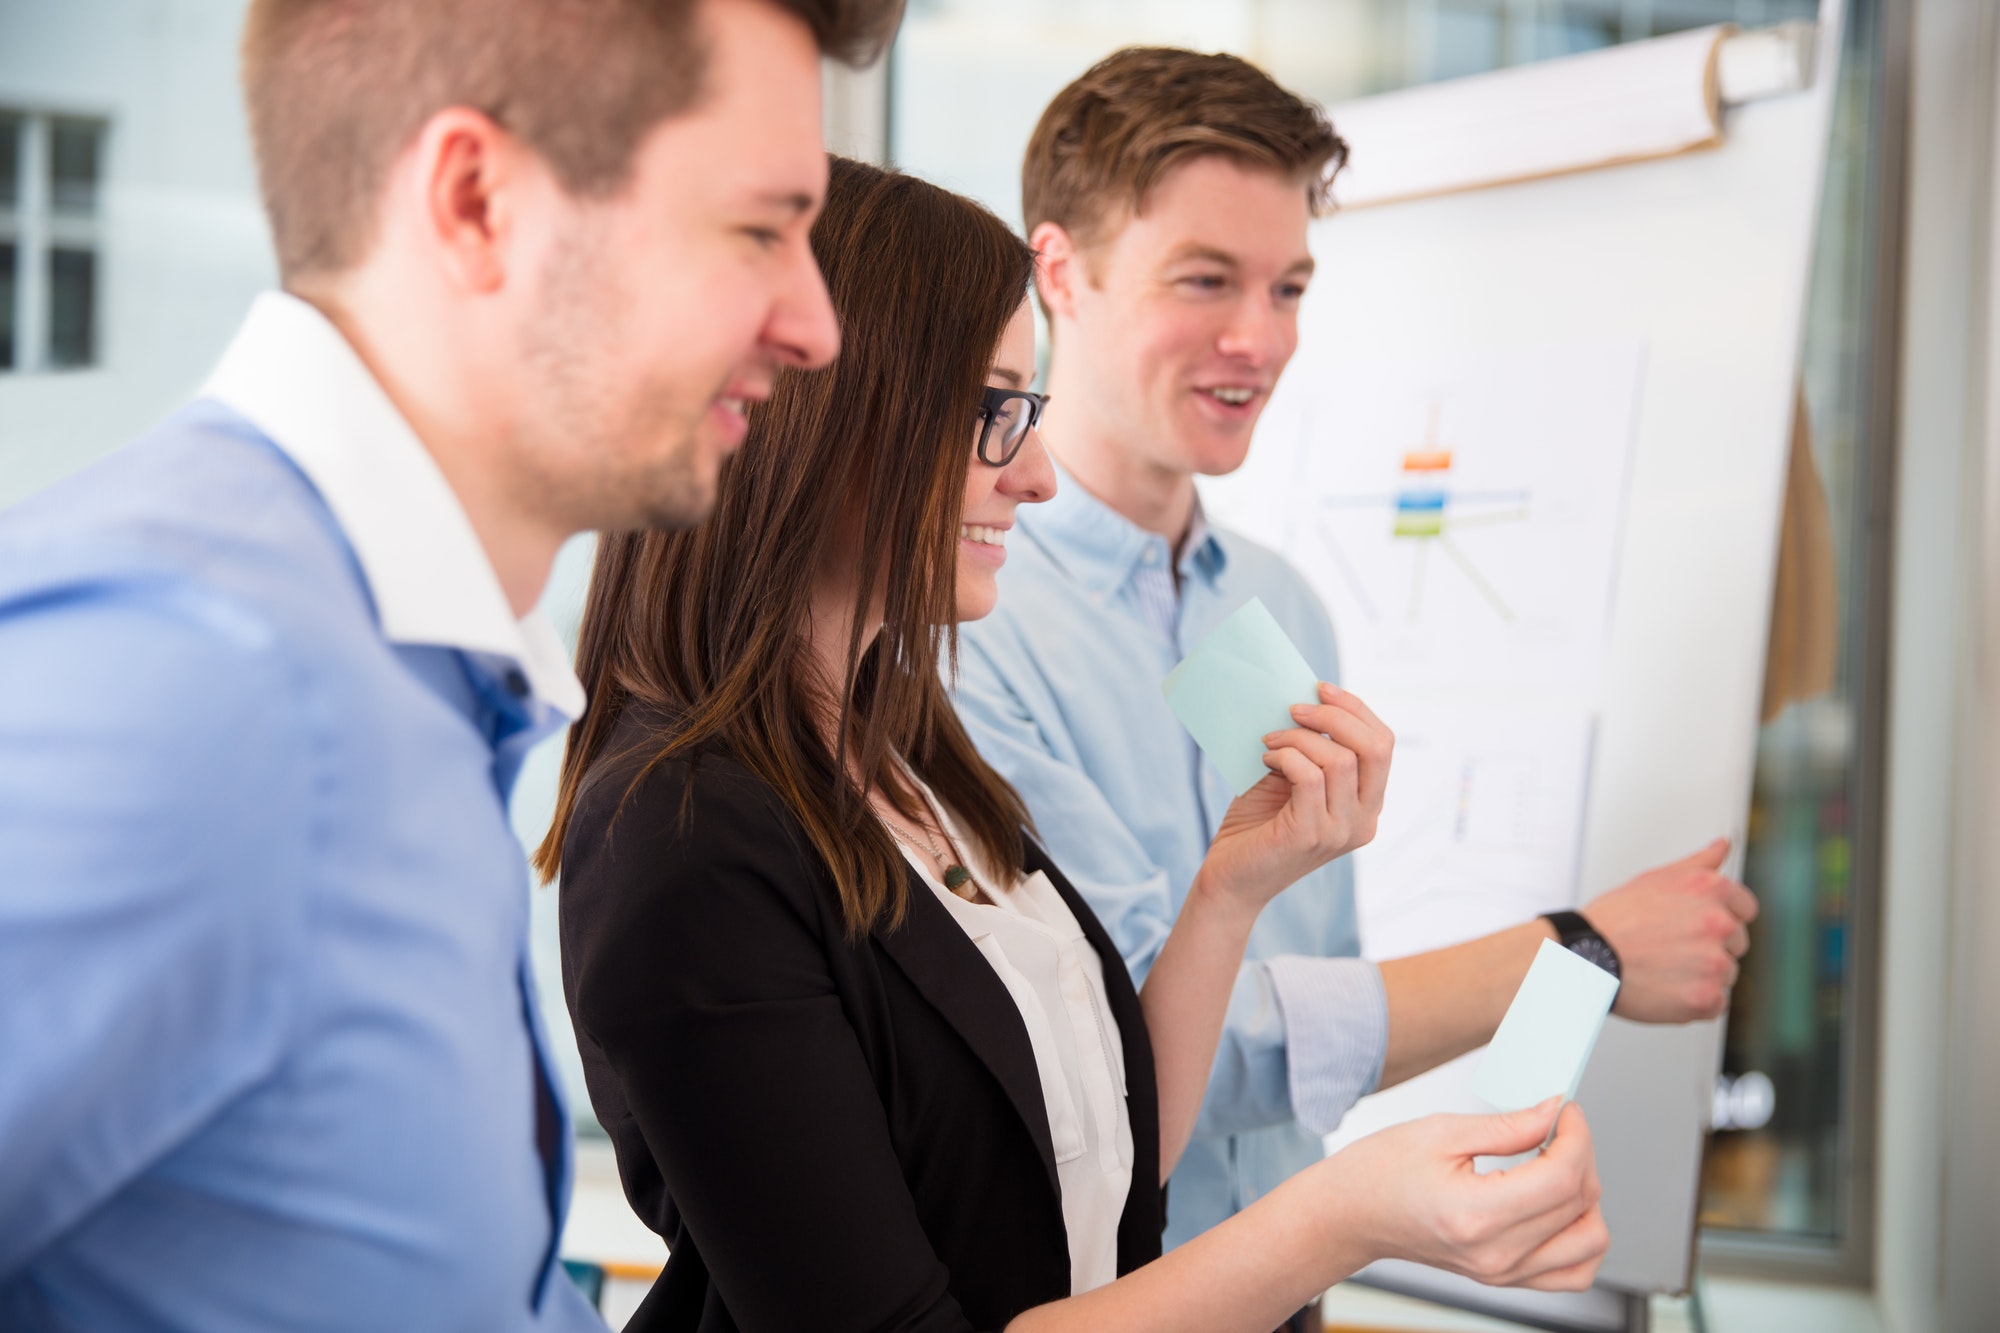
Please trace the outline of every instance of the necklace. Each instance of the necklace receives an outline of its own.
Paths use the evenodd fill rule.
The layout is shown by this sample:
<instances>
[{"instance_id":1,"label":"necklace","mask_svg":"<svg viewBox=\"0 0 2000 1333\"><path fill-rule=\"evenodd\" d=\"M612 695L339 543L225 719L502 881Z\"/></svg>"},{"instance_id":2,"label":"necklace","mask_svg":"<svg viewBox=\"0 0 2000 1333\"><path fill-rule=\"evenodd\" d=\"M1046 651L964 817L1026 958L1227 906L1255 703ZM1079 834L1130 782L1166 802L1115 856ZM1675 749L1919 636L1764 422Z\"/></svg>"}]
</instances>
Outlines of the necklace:
<instances>
[{"instance_id":1,"label":"necklace","mask_svg":"<svg viewBox=\"0 0 2000 1333\"><path fill-rule=\"evenodd\" d=\"M918 830L927 845L927 849L940 868L944 885L951 892L966 897L971 896L963 892L966 886L973 883L973 875L961 862L949 861L944 851L931 836L928 830L919 825ZM885 820L884 824L895 839L916 850L922 850L908 840L894 825ZM928 812L938 821L941 830L943 825L942 817L931 803L928 794L920 791Z\"/></svg>"}]
</instances>

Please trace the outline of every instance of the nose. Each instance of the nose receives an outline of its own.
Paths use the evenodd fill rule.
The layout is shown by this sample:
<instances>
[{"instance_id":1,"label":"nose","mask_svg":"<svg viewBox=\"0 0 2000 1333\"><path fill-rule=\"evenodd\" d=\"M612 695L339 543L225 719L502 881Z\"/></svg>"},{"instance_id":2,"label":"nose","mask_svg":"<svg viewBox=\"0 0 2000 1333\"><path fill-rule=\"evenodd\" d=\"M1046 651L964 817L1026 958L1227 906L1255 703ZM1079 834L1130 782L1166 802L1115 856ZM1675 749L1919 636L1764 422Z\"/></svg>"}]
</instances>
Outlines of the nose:
<instances>
[{"instance_id":1,"label":"nose","mask_svg":"<svg viewBox=\"0 0 2000 1333\"><path fill-rule=\"evenodd\" d=\"M815 369L831 364L840 347L840 329L824 280L807 242L801 239L795 247L793 264L789 264L762 337L767 352L776 363L802 369Z\"/></svg>"},{"instance_id":2,"label":"nose","mask_svg":"<svg viewBox=\"0 0 2000 1333\"><path fill-rule=\"evenodd\" d=\"M1057 481L1052 461L1037 429L1030 429L1015 457L1001 470L996 489L1018 503L1023 504L1045 502L1057 492Z\"/></svg>"},{"instance_id":3,"label":"nose","mask_svg":"<svg viewBox=\"0 0 2000 1333\"><path fill-rule=\"evenodd\" d=\"M1285 363L1296 343L1296 312L1282 306L1262 293L1252 291L1246 294L1218 338L1217 349L1224 356L1243 361L1260 370Z\"/></svg>"}]
</instances>

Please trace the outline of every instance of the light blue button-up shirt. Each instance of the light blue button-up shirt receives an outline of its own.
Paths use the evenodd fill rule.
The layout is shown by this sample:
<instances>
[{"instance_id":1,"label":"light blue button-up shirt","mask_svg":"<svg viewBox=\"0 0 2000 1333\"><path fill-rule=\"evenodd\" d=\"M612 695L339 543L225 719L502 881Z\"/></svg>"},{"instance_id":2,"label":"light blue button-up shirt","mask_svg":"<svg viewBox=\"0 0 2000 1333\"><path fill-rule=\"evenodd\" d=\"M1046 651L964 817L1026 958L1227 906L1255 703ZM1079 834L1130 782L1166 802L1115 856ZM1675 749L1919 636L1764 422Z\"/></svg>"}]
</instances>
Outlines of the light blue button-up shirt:
<instances>
[{"instance_id":1,"label":"light blue button-up shirt","mask_svg":"<svg viewBox=\"0 0 2000 1333\"><path fill-rule=\"evenodd\" d=\"M141 440L0 517L0 1326L10 1330L353 1331L603 1330L554 1257L569 1188L568 1125L544 1053L528 964L528 876L502 804L525 750L582 703L557 639L544 623L516 621L444 478L333 327L300 301L261 299L204 397Z\"/></svg>"},{"instance_id":2,"label":"light blue button-up shirt","mask_svg":"<svg viewBox=\"0 0 2000 1333\"><path fill-rule=\"evenodd\" d=\"M1332 626L1305 581L1276 554L1233 533L1198 526L1177 561L1164 539L1129 522L1059 471L1060 491L1051 501L1019 510L993 615L962 627L957 706L982 754L1019 789L1051 854L1105 923L1135 978L1144 982L1232 797L1227 782L1200 754L1163 699L1161 682L1181 657L1242 603L1259 596L1324 680L1338 679ZM1177 1245L1239 1210L1321 1155L1321 1138L1378 1079L1386 1040L1386 1006L1377 969L1358 958L1350 869L1342 859L1287 888L1259 917L1236 987L1196 1133L1171 1180L1167 1241ZM1177 568L1180 591L1172 615L1162 609Z\"/></svg>"}]
</instances>

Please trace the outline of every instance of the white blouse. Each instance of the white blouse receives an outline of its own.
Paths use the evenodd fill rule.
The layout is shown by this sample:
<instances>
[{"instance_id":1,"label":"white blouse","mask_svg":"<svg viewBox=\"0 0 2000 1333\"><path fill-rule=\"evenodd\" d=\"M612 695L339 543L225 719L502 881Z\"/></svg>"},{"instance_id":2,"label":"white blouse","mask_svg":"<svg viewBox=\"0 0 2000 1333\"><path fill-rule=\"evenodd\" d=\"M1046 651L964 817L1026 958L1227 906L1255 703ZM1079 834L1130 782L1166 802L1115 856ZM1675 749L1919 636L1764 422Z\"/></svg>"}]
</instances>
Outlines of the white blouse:
<instances>
[{"instance_id":1,"label":"white blouse","mask_svg":"<svg viewBox=\"0 0 2000 1333\"><path fill-rule=\"evenodd\" d=\"M1120 1035L1105 992L1102 961L1045 873L997 875L934 798L933 806L991 904L970 902L945 888L934 859L903 844L904 855L1000 977L1019 1010L1031 1042L1047 1107L1071 1262L1073 1296L1106 1284L1117 1277L1117 1232L1131 1184L1134 1150L1125 1098L1126 1080Z\"/></svg>"}]
</instances>

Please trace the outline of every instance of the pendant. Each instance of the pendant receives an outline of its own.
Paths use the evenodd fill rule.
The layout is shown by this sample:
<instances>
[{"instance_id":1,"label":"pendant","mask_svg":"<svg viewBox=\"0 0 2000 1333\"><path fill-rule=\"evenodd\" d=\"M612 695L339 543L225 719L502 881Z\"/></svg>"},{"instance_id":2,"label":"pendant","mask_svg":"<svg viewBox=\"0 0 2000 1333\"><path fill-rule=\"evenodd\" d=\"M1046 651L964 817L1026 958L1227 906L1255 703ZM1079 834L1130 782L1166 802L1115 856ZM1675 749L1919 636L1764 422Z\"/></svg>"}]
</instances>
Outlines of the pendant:
<instances>
[{"instance_id":1,"label":"pendant","mask_svg":"<svg viewBox=\"0 0 2000 1333\"><path fill-rule=\"evenodd\" d=\"M972 880L972 875L964 865L954 864L945 868L943 876L943 883L948 890L956 892Z\"/></svg>"}]
</instances>

